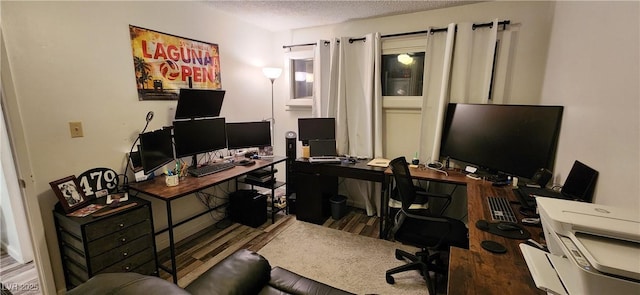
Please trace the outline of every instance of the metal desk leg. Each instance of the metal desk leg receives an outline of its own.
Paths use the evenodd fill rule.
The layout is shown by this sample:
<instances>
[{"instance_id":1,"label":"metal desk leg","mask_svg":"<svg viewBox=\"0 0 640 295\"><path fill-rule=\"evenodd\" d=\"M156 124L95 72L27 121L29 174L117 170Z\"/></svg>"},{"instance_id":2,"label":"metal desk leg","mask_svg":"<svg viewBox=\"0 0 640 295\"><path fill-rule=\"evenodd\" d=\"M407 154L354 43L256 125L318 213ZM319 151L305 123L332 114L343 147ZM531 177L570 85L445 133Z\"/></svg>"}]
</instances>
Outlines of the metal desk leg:
<instances>
[{"instance_id":1,"label":"metal desk leg","mask_svg":"<svg viewBox=\"0 0 640 295\"><path fill-rule=\"evenodd\" d=\"M391 178L389 175L385 174L383 183L382 184L381 195L382 193L380 208L381 208L380 221L379 238L383 239L387 239L388 215L388 205L391 189Z\"/></svg>"},{"instance_id":2,"label":"metal desk leg","mask_svg":"<svg viewBox=\"0 0 640 295\"><path fill-rule=\"evenodd\" d=\"M173 228L172 213L170 201L166 201L166 206L168 222L169 243L170 251L171 266L173 281L176 285L178 280L177 275L176 251L175 247Z\"/></svg>"}]
</instances>

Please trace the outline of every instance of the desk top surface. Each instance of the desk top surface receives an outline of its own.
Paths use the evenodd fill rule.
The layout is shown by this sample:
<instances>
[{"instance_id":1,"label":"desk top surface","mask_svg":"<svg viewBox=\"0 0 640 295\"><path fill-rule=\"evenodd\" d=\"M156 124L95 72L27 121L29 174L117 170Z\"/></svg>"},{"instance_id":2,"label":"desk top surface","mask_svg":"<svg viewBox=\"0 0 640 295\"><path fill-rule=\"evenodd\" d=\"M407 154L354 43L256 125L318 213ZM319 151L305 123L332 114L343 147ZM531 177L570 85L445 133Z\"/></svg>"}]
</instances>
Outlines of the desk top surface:
<instances>
[{"instance_id":1,"label":"desk top surface","mask_svg":"<svg viewBox=\"0 0 640 295\"><path fill-rule=\"evenodd\" d=\"M165 185L165 176L158 176L153 179L144 182L134 183L129 185L130 189L146 194L152 197L164 200L171 200L194 193L205 188L213 186L243 175L253 171L286 161L286 157L276 156L272 158L256 159L255 164L248 166L236 166L230 169L201 177L195 177L188 175L179 180L179 185L171 187Z\"/></svg>"},{"instance_id":2,"label":"desk top surface","mask_svg":"<svg viewBox=\"0 0 640 295\"><path fill-rule=\"evenodd\" d=\"M298 158L294 163L292 169L298 172L321 173L319 174L327 175L365 180L379 182L383 182L385 178L385 168L381 167L366 165L370 160L358 160L354 162L345 162L329 164L327 163L309 163L307 159L303 158Z\"/></svg>"},{"instance_id":3,"label":"desk top surface","mask_svg":"<svg viewBox=\"0 0 640 295\"><path fill-rule=\"evenodd\" d=\"M510 239L483 231L475 227L476 220L486 220L492 222L487 197L491 196L504 197L515 203L516 199L511 187L494 187L491 182L484 180L475 180L468 177L463 172L452 170L446 170L447 174L423 167L416 168L412 167L409 171L414 178L461 185L465 185L467 190L467 205L469 228L469 250L454 247L450 250L448 284L448 294L545 294L542 290L537 289L518 246L525 240ZM480 243L485 240L490 240L498 242L507 248L507 252L503 254L495 254L482 249ZM541 242L540 234L542 230L540 227L525 226L534 240ZM512 205L513 210L519 220L525 217L518 211L520 205ZM392 174L391 169L386 169L385 174Z\"/></svg>"},{"instance_id":4,"label":"desk top surface","mask_svg":"<svg viewBox=\"0 0 640 295\"><path fill-rule=\"evenodd\" d=\"M477 181L469 179L474 183L468 183L467 187L469 231L469 250L451 247L450 257L448 294L545 294L542 290L537 289L519 248L519 244L526 240L510 239L480 230L474 225L477 220L486 220L492 223L487 197L491 196L504 197L512 201L517 200L510 187L494 187L489 181ZM490 240L498 242L507 248L507 252L503 254L495 254L482 249L480 243L485 240ZM540 242L541 227L524 226L531 234L532 239ZM511 205L519 221L523 217L518 210L519 205Z\"/></svg>"}]
</instances>

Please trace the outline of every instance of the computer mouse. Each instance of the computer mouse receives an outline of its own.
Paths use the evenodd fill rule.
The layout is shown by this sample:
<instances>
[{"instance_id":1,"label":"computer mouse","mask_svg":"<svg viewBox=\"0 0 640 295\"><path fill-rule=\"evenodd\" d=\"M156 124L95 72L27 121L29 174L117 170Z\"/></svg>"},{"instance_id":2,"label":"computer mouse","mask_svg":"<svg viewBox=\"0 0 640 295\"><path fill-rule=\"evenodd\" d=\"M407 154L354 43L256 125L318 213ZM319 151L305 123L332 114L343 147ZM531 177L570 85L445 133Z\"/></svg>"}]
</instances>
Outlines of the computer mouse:
<instances>
[{"instance_id":1,"label":"computer mouse","mask_svg":"<svg viewBox=\"0 0 640 295\"><path fill-rule=\"evenodd\" d=\"M521 230L521 228L514 224L510 223L499 223L497 226L498 229L504 231L510 231Z\"/></svg>"}]
</instances>

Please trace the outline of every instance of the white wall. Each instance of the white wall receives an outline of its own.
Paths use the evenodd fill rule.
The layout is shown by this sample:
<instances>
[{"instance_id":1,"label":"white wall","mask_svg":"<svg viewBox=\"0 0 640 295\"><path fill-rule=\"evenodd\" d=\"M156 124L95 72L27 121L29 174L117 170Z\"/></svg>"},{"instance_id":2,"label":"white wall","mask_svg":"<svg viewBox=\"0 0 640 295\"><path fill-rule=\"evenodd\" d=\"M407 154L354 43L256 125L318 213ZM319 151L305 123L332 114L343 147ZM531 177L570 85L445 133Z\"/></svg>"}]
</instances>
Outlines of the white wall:
<instances>
[{"instance_id":1,"label":"white wall","mask_svg":"<svg viewBox=\"0 0 640 295\"><path fill-rule=\"evenodd\" d=\"M557 104L565 106L556 164L555 181L560 183L564 181L574 161L578 160L599 171L594 202L608 205L640 209L640 52L640 3L636 1L626 2L616 1L590 2L557 2L555 12L541 102L545 104Z\"/></svg>"},{"instance_id":2,"label":"white wall","mask_svg":"<svg viewBox=\"0 0 640 295\"><path fill-rule=\"evenodd\" d=\"M44 226L57 289L65 288L51 210L57 200L47 183L71 175L77 175L93 167L109 167L123 172L125 154L144 125L146 112L154 110L155 116L149 127L150 131L170 124L175 101L138 101L134 76L130 38L128 28L129 24L194 39L218 44L220 50L222 87L227 91L222 113L229 121L256 120L270 117L270 81L263 76L261 68L271 62L272 33L217 12L208 5L198 2L13 2L1 1L2 29L6 44L8 60L2 62L2 72L10 72L16 90L8 99L18 107L9 119L17 121L21 118L27 149L18 152L28 155L31 175L25 175L34 193L26 197L39 200ZM186 198L173 204L177 219L203 208L195 198ZM154 223L158 229L166 225L164 203L154 202ZM69 121L82 121L84 129L84 138L70 138L68 127ZM212 223L205 215L199 226Z\"/></svg>"}]
</instances>

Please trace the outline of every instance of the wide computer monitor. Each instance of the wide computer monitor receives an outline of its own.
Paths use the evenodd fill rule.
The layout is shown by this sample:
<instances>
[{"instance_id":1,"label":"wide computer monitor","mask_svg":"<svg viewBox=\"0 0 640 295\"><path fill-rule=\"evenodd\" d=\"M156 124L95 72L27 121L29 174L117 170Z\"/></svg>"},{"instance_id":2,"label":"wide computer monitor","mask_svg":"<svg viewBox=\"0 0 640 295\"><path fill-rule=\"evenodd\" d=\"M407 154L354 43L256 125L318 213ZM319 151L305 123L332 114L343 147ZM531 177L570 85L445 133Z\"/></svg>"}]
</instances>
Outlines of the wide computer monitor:
<instances>
[{"instance_id":1,"label":"wide computer monitor","mask_svg":"<svg viewBox=\"0 0 640 295\"><path fill-rule=\"evenodd\" d=\"M308 145L308 141L317 139L322 140L330 140L336 138L336 127L335 118L298 118L298 132L299 140L302 141L303 145Z\"/></svg>"},{"instance_id":2,"label":"wide computer monitor","mask_svg":"<svg viewBox=\"0 0 640 295\"><path fill-rule=\"evenodd\" d=\"M182 88L180 91L176 109L175 119L186 119L210 117L216 117L220 116L221 109L226 90L224 90Z\"/></svg>"},{"instance_id":3,"label":"wide computer monitor","mask_svg":"<svg viewBox=\"0 0 640 295\"><path fill-rule=\"evenodd\" d=\"M140 140L139 153L142 167L145 174L149 174L168 163L174 160L173 145L172 146L171 130L168 128L140 134Z\"/></svg>"},{"instance_id":4,"label":"wide computer monitor","mask_svg":"<svg viewBox=\"0 0 640 295\"><path fill-rule=\"evenodd\" d=\"M552 171L554 164L563 111L563 106L517 105L471 104L458 104L450 103L448 107L441 142L440 155L462 161L477 166L492 174L507 174L531 179L537 169L546 168Z\"/></svg>"},{"instance_id":5,"label":"wide computer monitor","mask_svg":"<svg viewBox=\"0 0 640 295\"><path fill-rule=\"evenodd\" d=\"M257 121L255 122L235 122L226 124L227 144L228 149L256 148L271 146L271 126L269 121Z\"/></svg>"},{"instance_id":6,"label":"wide computer monitor","mask_svg":"<svg viewBox=\"0 0 640 295\"><path fill-rule=\"evenodd\" d=\"M173 122L173 128L176 158L180 158L210 152L226 148L226 139L225 118L207 118L203 119L198 119Z\"/></svg>"}]
</instances>

